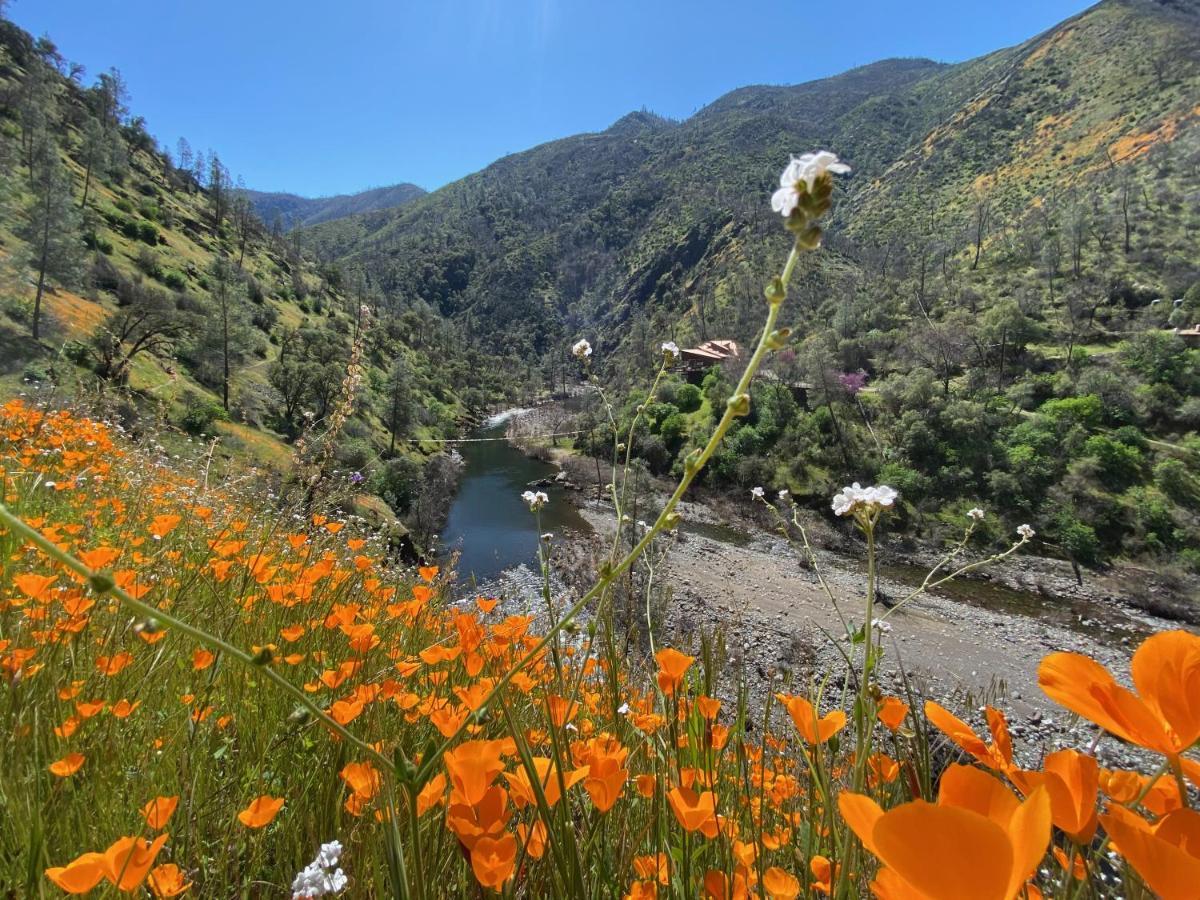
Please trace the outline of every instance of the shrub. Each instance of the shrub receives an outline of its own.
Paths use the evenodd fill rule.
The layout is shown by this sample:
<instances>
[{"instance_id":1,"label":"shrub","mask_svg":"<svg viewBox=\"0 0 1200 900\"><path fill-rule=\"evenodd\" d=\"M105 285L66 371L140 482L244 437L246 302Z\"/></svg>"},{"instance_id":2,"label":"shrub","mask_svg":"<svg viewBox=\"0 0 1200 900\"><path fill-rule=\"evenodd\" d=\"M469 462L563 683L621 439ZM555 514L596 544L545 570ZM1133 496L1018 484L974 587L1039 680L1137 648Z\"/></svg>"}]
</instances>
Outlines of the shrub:
<instances>
[{"instance_id":1,"label":"shrub","mask_svg":"<svg viewBox=\"0 0 1200 900\"><path fill-rule=\"evenodd\" d=\"M214 422L228 420L228 415L225 409L216 401L198 397L193 397L188 402L180 419L179 424L184 431L193 435L212 434Z\"/></svg>"},{"instance_id":2,"label":"shrub","mask_svg":"<svg viewBox=\"0 0 1200 900\"><path fill-rule=\"evenodd\" d=\"M698 410L702 404L703 396L701 390L695 385L688 383L681 386L676 393L674 404L682 413L689 413Z\"/></svg>"},{"instance_id":3,"label":"shrub","mask_svg":"<svg viewBox=\"0 0 1200 900\"><path fill-rule=\"evenodd\" d=\"M1097 460L1100 474L1108 487L1117 492L1122 491L1138 479L1142 464L1142 454L1137 448L1103 435L1094 435L1084 443L1084 454Z\"/></svg>"}]
</instances>

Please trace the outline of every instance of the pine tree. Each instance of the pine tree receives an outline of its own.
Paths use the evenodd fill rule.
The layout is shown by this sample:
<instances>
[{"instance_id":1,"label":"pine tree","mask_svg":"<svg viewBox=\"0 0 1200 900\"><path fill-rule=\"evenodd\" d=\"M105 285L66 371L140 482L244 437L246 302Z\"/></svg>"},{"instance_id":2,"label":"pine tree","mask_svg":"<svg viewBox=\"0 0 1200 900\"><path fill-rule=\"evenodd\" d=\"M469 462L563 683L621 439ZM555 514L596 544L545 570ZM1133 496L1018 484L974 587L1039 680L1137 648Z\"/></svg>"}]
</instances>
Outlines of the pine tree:
<instances>
[{"instance_id":1,"label":"pine tree","mask_svg":"<svg viewBox=\"0 0 1200 900\"><path fill-rule=\"evenodd\" d=\"M81 239L79 212L73 201L70 174L60 160L57 147L46 137L35 151L31 171L32 197L25 212L25 219L18 231L18 236L28 243L29 264L38 272L32 322L32 335L35 341L40 338L41 304L47 276L69 285L79 277L85 248Z\"/></svg>"}]
</instances>

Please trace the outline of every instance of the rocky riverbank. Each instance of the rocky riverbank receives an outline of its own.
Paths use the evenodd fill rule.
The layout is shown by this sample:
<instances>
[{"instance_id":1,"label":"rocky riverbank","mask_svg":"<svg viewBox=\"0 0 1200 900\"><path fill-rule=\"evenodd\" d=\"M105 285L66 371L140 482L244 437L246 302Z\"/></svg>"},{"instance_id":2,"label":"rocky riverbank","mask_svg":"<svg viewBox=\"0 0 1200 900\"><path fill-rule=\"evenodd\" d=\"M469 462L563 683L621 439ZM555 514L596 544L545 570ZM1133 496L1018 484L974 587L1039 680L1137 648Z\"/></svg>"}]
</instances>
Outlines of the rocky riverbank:
<instances>
[{"instance_id":1,"label":"rocky riverbank","mask_svg":"<svg viewBox=\"0 0 1200 900\"><path fill-rule=\"evenodd\" d=\"M921 693L960 710L996 701L1009 713L1014 737L1032 754L1067 744L1086 745L1096 737L1096 729L1069 716L1044 696L1036 683L1037 662L1048 653L1063 650L1088 654L1125 680L1131 652L1146 634L1180 626L1178 619L1194 613L1190 604L1172 605L1170 619L1154 614L1141 597L1121 591L1121 576L1087 574L1081 584L1067 562L1022 556L1003 561L972 577L922 595L891 613L886 604L908 596L937 558L933 551L897 540L880 548L879 616L886 614L881 680L885 689L902 695L905 679ZM721 635L731 676L722 690L728 700L739 680L747 685L753 707L760 709L770 691L820 689L827 705L841 705L847 675L844 619L863 622L865 579L860 549L853 538L813 515L809 531L824 584L794 546L753 518L757 511L717 497L682 502L678 508L684 523L677 533L663 537L653 596L656 642L696 650L702 633ZM565 600L586 589L616 527L611 503L603 498L609 468L551 447L544 455L560 467L562 479L579 489L569 494L595 533L554 540L552 561ZM1139 754L1109 739L1099 744L1100 761L1111 766L1135 764ZM642 501L646 519L664 502L666 485L652 484ZM540 579L524 589L540 591Z\"/></svg>"}]
</instances>

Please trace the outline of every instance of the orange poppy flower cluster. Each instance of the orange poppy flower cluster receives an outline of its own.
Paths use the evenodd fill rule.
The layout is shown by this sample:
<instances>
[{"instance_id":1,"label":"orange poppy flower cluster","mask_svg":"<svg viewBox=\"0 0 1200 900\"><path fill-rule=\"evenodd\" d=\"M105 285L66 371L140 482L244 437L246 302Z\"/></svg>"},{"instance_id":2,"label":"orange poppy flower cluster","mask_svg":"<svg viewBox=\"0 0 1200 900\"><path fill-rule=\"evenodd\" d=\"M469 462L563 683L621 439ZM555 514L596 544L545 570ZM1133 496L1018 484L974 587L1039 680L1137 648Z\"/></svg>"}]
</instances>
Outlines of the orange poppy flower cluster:
<instances>
[{"instance_id":1,"label":"orange poppy flower cluster","mask_svg":"<svg viewBox=\"0 0 1200 900\"><path fill-rule=\"evenodd\" d=\"M383 545L332 515L269 514L233 480L213 489L183 475L157 451L135 449L100 422L12 402L0 408L4 503L54 542L141 600L214 633L297 685L344 733L333 734L247 668L152 621L136 621L36 550L0 532L0 683L10 784L39 784L23 808L37 818L50 859L73 859L43 871L47 881L68 894L110 889L169 897L244 880L285 886L336 828L356 895L383 892L371 872L395 872L384 848L399 831L410 872L448 891L570 895L597 881L602 895L773 898L874 893L881 898L1031 897L1078 892L1084 880L1095 897L1120 894L1119 877L1138 879L1165 899L1194 897L1200 880L1200 815L1190 807L1200 778L1200 638L1181 631L1152 636L1133 654L1131 691L1084 656L1052 653L1038 671L1046 695L1116 737L1162 757L1154 773L1104 769L1089 752L1055 748L1035 767L1023 763L1000 709L985 709L986 734L932 700L919 706L866 691L843 709L799 693L776 693L786 717L719 697L720 672L677 649L661 648L644 674L600 641L567 634L541 650L529 616L507 615L494 598L448 603L445 575L433 566L409 573L385 561ZM38 866L15 831L0 829L0 883L18 883ZM958 757L941 772L927 769L936 737ZM163 793L140 806L128 806L130 777ZM188 840L168 846L165 828L173 818Z\"/></svg>"}]
</instances>

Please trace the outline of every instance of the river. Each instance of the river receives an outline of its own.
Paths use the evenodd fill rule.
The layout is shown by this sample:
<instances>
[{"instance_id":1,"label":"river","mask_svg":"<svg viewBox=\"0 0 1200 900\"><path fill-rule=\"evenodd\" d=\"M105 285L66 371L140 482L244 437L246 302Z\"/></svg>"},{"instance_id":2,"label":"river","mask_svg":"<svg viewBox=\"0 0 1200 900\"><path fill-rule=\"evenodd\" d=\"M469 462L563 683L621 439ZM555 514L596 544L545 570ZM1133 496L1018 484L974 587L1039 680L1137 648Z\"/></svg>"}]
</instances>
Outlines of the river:
<instances>
[{"instance_id":1,"label":"river","mask_svg":"<svg viewBox=\"0 0 1200 900\"><path fill-rule=\"evenodd\" d=\"M553 465L529 457L504 440L508 419L515 410L492 417L467 437L486 440L464 441L460 446L464 467L458 490L451 506L441 538L445 552L461 552L457 568L460 581L485 583L494 579L505 570L524 564L537 568L539 532L591 531L560 486L532 487L530 483L555 476L558 471ZM551 499L541 511L541 526L520 497L525 490L544 491Z\"/></svg>"}]
</instances>

